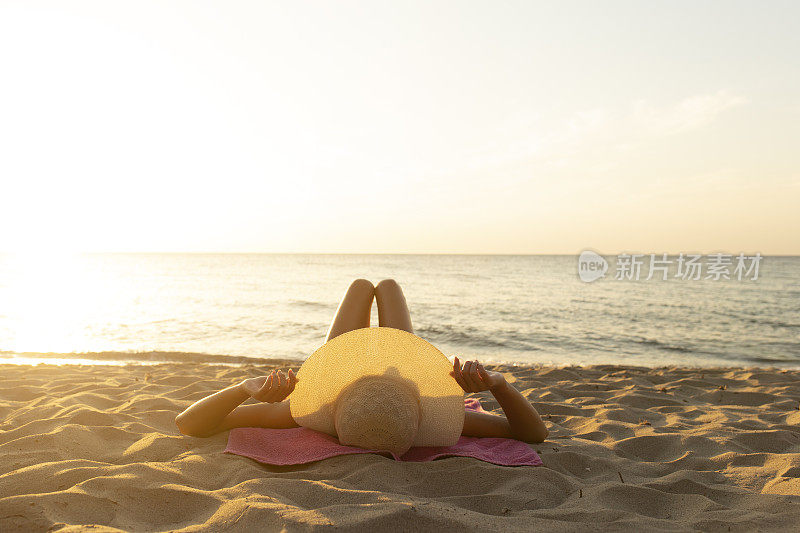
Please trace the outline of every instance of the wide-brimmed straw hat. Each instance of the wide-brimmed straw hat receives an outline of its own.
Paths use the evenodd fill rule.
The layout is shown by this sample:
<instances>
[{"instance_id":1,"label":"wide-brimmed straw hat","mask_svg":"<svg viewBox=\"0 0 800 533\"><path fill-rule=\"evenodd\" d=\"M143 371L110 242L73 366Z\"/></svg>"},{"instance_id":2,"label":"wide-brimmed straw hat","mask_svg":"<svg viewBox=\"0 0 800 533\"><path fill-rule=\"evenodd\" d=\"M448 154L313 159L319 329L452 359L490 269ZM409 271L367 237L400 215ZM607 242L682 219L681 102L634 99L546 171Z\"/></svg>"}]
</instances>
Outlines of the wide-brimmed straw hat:
<instances>
[{"instance_id":1,"label":"wide-brimmed straw hat","mask_svg":"<svg viewBox=\"0 0 800 533\"><path fill-rule=\"evenodd\" d=\"M452 366L445 355L430 343L410 332L388 327L368 327L350 331L333 338L313 353L302 365L297 374L297 384L290 398L290 414L299 425L338 437L340 443L375 450L387 450L399 457L412 446L450 446L456 443L463 429L464 417L463 391L450 373Z\"/></svg>"}]
</instances>

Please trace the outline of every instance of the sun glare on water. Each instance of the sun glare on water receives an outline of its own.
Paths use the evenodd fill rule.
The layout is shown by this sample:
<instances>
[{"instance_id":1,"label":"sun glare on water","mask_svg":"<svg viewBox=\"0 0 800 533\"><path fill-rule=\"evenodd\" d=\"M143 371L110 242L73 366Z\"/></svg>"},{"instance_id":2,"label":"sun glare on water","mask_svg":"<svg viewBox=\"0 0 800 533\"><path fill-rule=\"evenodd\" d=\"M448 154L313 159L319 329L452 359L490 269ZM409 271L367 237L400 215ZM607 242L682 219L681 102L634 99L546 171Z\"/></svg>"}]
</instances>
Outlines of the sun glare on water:
<instances>
[{"instance_id":1,"label":"sun glare on water","mask_svg":"<svg viewBox=\"0 0 800 533\"><path fill-rule=\"evenodd\" d=\"M100 280L94 279L88 270L85 258L78 254L63 252L27 252L5 255L2 259L3 275L0 280L0 314L4 315L5 327L0 330L0 350L23 352L65 352L82 351L91 349L89 337L86 330L102 292Z\"/></svg>"}]
</instances>

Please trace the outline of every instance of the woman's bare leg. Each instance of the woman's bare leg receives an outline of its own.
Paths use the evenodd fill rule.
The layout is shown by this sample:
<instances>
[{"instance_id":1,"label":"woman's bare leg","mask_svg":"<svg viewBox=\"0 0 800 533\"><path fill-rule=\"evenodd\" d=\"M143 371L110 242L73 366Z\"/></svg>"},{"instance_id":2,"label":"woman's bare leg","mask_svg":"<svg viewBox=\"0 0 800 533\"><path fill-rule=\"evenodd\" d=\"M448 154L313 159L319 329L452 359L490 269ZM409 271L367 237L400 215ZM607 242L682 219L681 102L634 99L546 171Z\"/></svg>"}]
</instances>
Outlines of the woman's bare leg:
<instances>
[{"instance_id":1,"label":"woman's bare leg","mask_svg":"<svg viewBox=\"0 0 800 533\"><path fill-rule=\"evenodd\" d=\"M370 317L375 288L371 282L365 279L357 279L351 283L338 308L327 334L326 342L339 335L349 331L370 326Z\"/></svg>"},{"instance_id":2,"label":"woman's bare leg","mask_svg":"<svg viewBox=\"0 0 800 533\"><path fill-rule=\"evenodd\" d=\"M384 279L375 286L375 295L379 317L379 326L385 326L403 330L413 333L412 325L409 311L405 297L402 290L397 282L393 279Z\"/></svg>"}]
</instances>

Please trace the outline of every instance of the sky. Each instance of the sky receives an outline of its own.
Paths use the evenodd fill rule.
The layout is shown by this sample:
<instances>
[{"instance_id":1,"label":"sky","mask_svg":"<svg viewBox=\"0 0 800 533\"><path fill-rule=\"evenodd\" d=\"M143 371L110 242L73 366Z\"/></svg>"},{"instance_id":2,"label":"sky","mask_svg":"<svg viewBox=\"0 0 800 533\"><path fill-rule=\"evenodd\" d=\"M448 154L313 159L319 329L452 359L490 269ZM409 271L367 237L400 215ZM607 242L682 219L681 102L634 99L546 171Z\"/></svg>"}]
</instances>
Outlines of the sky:
<instances>
[{"instance_id":1,"label":"sky","mask_svg":"<svg viewBox=\"0 0 800 533\"><path fill-rule=\"evenodd\" d=\"M800 254L800 31L800 2L533 2L380 2L176 2L0 1L0 251L141 252L482 253L537 254L602 251Z\"/></svg>"}]
</instances>

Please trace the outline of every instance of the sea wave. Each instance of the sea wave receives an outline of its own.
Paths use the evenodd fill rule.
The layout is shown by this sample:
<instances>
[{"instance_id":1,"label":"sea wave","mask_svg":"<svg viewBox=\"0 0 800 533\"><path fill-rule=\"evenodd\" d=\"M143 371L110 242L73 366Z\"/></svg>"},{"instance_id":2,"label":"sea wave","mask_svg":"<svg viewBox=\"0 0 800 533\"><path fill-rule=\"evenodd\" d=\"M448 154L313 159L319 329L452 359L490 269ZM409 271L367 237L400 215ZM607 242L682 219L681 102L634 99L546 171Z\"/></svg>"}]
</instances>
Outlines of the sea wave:
<instances>
[{"instance_id":1,"label":"sea wave","mask_svg":"<svg viewBox=\"0 0 800 533\"><path fill-rule=\"evenodd\" d=\"M436 326L428 326L416 329L415 333L434 344L439 343L449 343L457 346L479 348L503 348L523 351L540 350L541 348L530 341L529 338L520 336L514 332L479 330L473 327L467 328L445 324Z\"/></svg>"},{"instance_id":2,"label":"sea wave","mask_svg":"<svg viewBox=\"0 0 800 533\"><path fill-rule=\"evenodd\" d=\"M303 300L288 300L287 305L301 308L326 309L332 308L330 304L317 301Z\"/></svg>"},{"instance_id":3,"label":"sea wave","mask_svg":"<svg viewBox=\"0 0 800 533\"><path fill-rule=\"evenodd\" d=\"M688 353L694 351L692 348L686 346L667 343L656 339L648 338L632 338L631 341L637 344L654 347L663 350Z\"/></svg>"}]
</instances>

